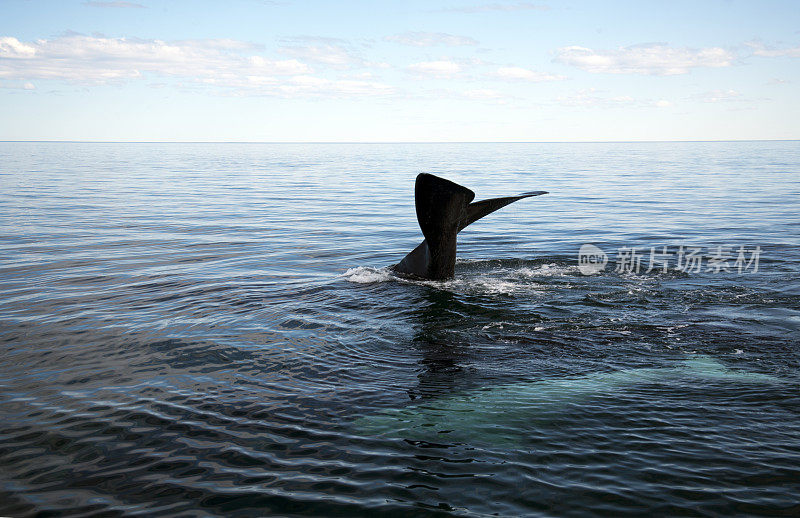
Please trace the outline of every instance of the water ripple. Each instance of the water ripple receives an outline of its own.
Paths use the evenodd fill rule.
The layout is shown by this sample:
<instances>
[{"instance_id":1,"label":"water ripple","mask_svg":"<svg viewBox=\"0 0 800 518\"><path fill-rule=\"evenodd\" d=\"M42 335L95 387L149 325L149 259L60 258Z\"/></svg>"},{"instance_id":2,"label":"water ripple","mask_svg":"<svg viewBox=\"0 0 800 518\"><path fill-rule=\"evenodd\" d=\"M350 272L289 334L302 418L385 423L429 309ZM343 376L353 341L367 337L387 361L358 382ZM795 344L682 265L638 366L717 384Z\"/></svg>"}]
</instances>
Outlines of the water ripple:
<instances>
[{"instance_id":1,"label":"water ripple","mask_svg":"<svg viewBox=\"0 0 800 518\"><path fill-rule=\"evenodd\" d=\"M0 515L188 515L213 516L695 514L798 514L795 483L800 477L800 355L797 338L800 325L800 255L795 212L800 151L796 142L747 143L354 145L249 145L0 143L4 160L0 188ZM421 240L414 213L413 178L420 171L435 172L472 187L481 198L543 188L552 194L512 205L461 233L455 279L441 283L398 278L388 269ZM611 255L622 247L761 246L760 270L749 274L677 271L579 273L575 255L583 243L593 243Z\"/></svg>"}]
</instances>

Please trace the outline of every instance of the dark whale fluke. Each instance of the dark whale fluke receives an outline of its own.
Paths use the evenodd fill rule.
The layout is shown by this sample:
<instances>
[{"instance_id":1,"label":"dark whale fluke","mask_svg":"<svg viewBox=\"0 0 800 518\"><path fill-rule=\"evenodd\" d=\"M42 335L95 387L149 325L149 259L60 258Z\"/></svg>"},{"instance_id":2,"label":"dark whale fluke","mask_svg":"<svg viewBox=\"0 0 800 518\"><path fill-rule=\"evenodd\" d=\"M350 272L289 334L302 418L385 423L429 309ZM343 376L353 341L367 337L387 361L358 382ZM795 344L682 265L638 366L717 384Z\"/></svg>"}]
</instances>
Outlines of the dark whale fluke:
<instances>
[{"instance_id":1,"label":"dark whale fluke","mask_svg":"<svg viewBox=\"0 0 800 518\"><path fill-rule=\"evenodd\" d=\"M445 179L426 173L421 173L416 177L415 194L415 202L418 221L423 233L425 240L413 250L399 263L392 267L395 272L405 275L433 280L443 280L454 276L456 253L456 239L458 232L473 222L513 202L524 198L546 194L545 190L524 193L514 196L489 199L472 203L475 193L467 188Z\"/></svg>"}]
</instances>

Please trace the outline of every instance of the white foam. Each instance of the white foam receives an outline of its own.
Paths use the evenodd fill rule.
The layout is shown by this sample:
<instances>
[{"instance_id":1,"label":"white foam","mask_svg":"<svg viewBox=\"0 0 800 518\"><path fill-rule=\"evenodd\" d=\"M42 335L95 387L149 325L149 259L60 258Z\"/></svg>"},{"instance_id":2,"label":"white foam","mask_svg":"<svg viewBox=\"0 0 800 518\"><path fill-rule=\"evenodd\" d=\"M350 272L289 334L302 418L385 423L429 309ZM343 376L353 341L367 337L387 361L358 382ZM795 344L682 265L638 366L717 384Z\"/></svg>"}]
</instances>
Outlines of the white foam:
<instances>
[{"instance_id":1,"label":"white foam","mask_svg":"<svg viewBox=\"0 0 800 518\"><path fill-rule=\"evenodd\" d=\"M533 267L511 268L498 268L483 272L463 272L452 279L445 281L437 281L407 278L395 275L390 268L357 267L348 269L341 277L353 283L364 284L380 283L389 281L393 281L407 284L424 285L447 291L499 295L508 295L522 293L533 295L540 295L546 292L547 286L531 280L536 277L548 277L574 275L578 267L570 266L560 266L552 263Z\"/></svg>"},{"instance_id":2,"label":"white foam","mask_svg":"<svg viewBox=\"0 0 800 518\"><path fill-rule=\"evenodd\" d=\"M478 294L501 295L507 295L523 293L530 294L540 294L544 292L541 285L520 279L510 278L506 274L509 272L497 272L498 276L487 274L483 274L471 276L458 277L452 280L443 282L422 281L449 291Z\"/></svg>"},{"instance_id":3,"label":"white foam","mask_svg":"<svg viewBox=\"0 0 800 518\"><path fill-rule=\"evenodd\" d=\"M516 275L523 277L554 277L573 276L577 274L579 270L577 266L568 266L558 265L553 263L532 267L525 267L515 270Z\"/></svg>"},{"instance_id":4,"label":"white foam","mask_svg":"<svg viewBox=\"0 0 800 518\"><path fill-rule=\"evenodd\" d=\"M387 268L356 267L349 269L343 274L340 276L351 282L362 284L377 283L386 282L395 279Z\"/></svg>"},{"instance_id":5,"label":"white foam","mask_svg":"<svg viewBox=\"0 0 800 518\"><path fill-rule=\"evenodd\" d=\"M471 264L484 263L488 261L485 259L481 259L461 258L457 258L456 260L456 264Z\"/></svg>"},{"instance_id":6,"label":"white foam","mask_svg":"<svg viewBox=\"0 0 800 518\"><path fill-rule=\"evenodd\" d=\"M517 283L495 278L484 278L473 279L472 282L464 282L464 288L484 293L493 294L510 294L520 290L521 286Z\"/></svg>"}]
</instances>

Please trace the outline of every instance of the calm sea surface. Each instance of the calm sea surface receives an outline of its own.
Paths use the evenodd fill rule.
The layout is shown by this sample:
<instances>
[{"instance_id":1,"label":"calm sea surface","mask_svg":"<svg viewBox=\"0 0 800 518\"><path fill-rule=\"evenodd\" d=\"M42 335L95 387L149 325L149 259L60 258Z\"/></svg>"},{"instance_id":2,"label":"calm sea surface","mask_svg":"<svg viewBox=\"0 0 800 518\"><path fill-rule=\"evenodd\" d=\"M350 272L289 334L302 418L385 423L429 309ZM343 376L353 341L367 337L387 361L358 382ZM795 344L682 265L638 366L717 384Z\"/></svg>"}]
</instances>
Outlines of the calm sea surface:
<instances>
[{"instance_id":1,"label":"calm sea surface","mask_svg":"<svg viewBox=\"0 0 800 518\"><path fill-rule=\"evenodd\" d=\"M800 142L508 144L166 144L0 143L0 516L166 516L526 515L643 514L669 515L800 514ZM422 239L414 211L414 178L419 171L437 174L472 188L480 199L542 189L551 194L517 202L462 231L455 279L445 282L414 282L393 277L384 267L396 263ZM578 251L583 244L597 245L609 258L604 271L587 277L579 271Z\"/></svg>"}]
</instances>

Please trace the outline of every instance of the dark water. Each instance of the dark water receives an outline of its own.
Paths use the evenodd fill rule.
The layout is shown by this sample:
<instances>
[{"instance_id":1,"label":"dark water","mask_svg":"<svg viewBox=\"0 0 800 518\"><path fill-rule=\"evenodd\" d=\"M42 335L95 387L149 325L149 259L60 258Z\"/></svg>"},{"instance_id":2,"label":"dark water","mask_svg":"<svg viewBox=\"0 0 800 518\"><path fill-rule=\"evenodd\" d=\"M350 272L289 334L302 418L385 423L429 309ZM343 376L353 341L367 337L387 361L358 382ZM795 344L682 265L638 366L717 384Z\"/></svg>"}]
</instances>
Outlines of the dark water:
<instances>
[{"instance_id":1,"label":"dark water","mask_svg":"<svg viewBox=\"0 0 800 518\"><path fill-rule=\"evenodd\" d=\"M0 143L0 515L218 515L509 515L656 514L666 515L800 514L800 142L374 145L139 144ZM396 262L421 239L413 207L413 176L423 171L440 174L474 189L479 199L541 188L552 194L518 202L463 231L455 279L442 284L395 280L382 267ZM701 247L706 260L700 271L648 269L650 248ZM584 276L578 270L578 248L591 242L609 254L609 265L598 275ZM621 247L636 247L644 256L641 272L614 271ZM708 257L719 247L732 252L728 271L707 271ZM740 246L749 260L759 246L758 271L733 267Z\"/></svg>"}]
</instances>

